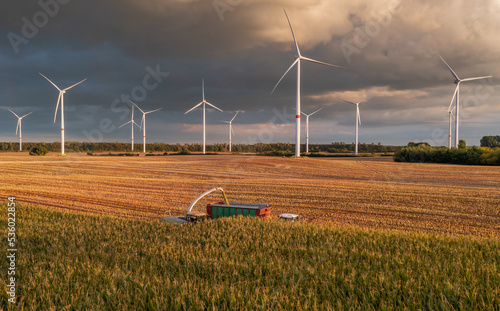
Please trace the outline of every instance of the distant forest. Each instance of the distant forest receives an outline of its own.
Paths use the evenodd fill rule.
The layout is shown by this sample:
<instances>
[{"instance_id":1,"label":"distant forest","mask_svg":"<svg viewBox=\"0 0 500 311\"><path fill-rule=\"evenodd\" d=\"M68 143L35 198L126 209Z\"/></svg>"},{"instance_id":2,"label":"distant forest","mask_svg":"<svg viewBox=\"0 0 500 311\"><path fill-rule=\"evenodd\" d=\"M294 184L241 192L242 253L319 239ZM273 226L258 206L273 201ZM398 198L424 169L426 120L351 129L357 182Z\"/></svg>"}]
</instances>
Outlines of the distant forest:
<instances>
[{"instance_id":1,"label":"distant forest","mask_svg":"<svg viewBox=\"0 0 500 311\"><path fill-rule=\"evenodd\" d=\"M100 152L131 152L131 143L121 143L117 142L111 143L97 143L75 142L65 142L65 152L85 152L89 153ZM294 152L295 145L288 143L273 143L269 144L259 143L254 145L240 144L232 144L232 152L241 153L269 153L278 151L288 153ZM146 146L146 152L179 152L184 150L188 150L192 152L202 152L202 144L180 144L148 143ZM348 144L339 142L328 144L309 144L309 151L312 153L350 153L354 152L354 144ZM385 146L380 143L376 144L359 143L359 153L393 153L403 148L399 146ZM23 142L23 151L29 151L34 148L44 147L50 152L60 152L60 142L46 143L37 143ZM206 152L228 152L228 144L214 144L206 146ZM4 142L0 144L0 151L19 151L19 143ZM143 144L139 143L134 146L134 152L142 152ZM305 153L305 145L303 144L301 150Z\"/></svg>"}]
</instances>

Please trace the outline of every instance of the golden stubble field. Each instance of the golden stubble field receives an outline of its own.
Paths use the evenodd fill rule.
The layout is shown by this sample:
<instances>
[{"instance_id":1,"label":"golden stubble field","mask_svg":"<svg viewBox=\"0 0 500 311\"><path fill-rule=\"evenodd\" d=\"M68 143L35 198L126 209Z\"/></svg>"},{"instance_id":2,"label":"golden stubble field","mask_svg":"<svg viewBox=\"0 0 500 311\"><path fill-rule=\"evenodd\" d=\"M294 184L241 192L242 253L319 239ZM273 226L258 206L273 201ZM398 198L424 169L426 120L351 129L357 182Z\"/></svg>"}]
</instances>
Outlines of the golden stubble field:
<instances>
[{"instance_id":1,"label":"golden stubble field","mask_svg":"<svg viewBox=\"0 0 500 311\"><path fill-rule=\"evenodd\" d=\"M271 203L273 218L284 211L303 215L305 221L377 229L479 236L484 237L500 237L500 167L490 167L426 164L394 163L391 158L326 159L217 155L168 156L164 157L93 157L77 154L61 157L50 155L43 157L31 157L26 154L1 154L0 159L0 194L7 201L7 196L15 196L18 203L22 203L80 212L157 221L165 213L180 214L185 212L190 202L202 192L215 186L224 187L231 202ZM203 210L207 201L219 201L221 196L215 192L194 209Z\"/></svg>"}]
</instances>

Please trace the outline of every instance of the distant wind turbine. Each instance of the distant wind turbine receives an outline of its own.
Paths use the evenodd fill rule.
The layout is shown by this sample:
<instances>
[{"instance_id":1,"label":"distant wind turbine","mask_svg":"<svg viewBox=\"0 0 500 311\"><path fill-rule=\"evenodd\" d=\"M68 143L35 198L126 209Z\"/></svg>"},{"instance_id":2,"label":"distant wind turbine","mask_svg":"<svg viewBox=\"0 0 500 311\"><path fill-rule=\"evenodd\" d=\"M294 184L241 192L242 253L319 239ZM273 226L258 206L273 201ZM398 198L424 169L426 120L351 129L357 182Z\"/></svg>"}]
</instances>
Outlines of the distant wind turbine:
<instances>
[{"instance_id":1,"label":"distant wind turbine","mask_svg":"<svg viewBox=\"0 0 500 311\"><path fill-rule=\"evenodd\" d=\"M295 60L278 82L271 93L273 93L276 88L289 71L297 64L297 87L296 110L296 133L295 156L300 158L300 113L301 109L300 104L301 104L300 99L301 66L301 61L303 60L315 63L339 68L343 68L343 67L322 62L309 58L302 56L296 39L289 19L287 14L285 10L284 11L287 19L291 30L294 41L297 54Z\"/></svg>"},{"instance_id":2,"label":"distant wind turbine","mask_svg":"<svg viewBox=\"0 0 500 311\"><path fill-rule=\"evenodd\" d=\"M140 127L143 129L143 153L146 153L146 115L157 111L161 110L162 108L146 112L143 111L139 106L134 103L130 101L133 105L139 109L143 114Z\"/></svg>"},{"instance_id":3,"label":"distant wind turbine","mask_svg":"<svg viewBox=\"0 0 500 311\"><path fill-rule=\"evenodd\" d=\"M303 112L301 112L302 114L306 116L306 153L309 153L308 149L309 143L309 117L313 115L323 109L323 107L319 109L308 115Z\"/></svg>"},{"instance_id":4,"label":"distant wind turbine","mask_svg":"<svg viewBox=\"0 0 500 311\"><path fill-rule=\"evenodd\" d=\"M455 110L455 148L458 148L459 138L459 116L460 112L459 101L460 83L470 81L491 78L492 76L475 77L475 78L460 79L458 76L440 55L441 59L447 67L455 79L454 83L457 84L450 106L449 110L448 108L449 113L453 103L453 99L456 99Z\"/></svg>"},{"instance_id":5,"label":"distant wind turbine","mask_svg":"<svg viewBox=\"0 0 500 311\"><path fill-rule=\"evenodd\" d=\"M206 110L206 105L208 105L222 112L222 110L215 106L205 100L204 85L204 81L202 78L202 102L201 102L189 110L184 114L186 114L190 112L195 109L201 105L203 105L203 154L207 153L206 152L206 124L205 120Z\"/></svg>"},{"instance_id":6,"label":"distant wind turbine","mask_svg":"<svg viewBox=\"0 0 500 311\"><path fill-rule=\"evenodd\" d=\"M29 113L20 117L15 113L12 110L8 109L8 110L18 118L18 120L16 128L16 136L19 130L19 150L22 151L22 119L32 113L32 112Z\"/></svg>"},{"instance_id":7,"label":"distant wind turbine","mask_svg":"<svg viewBox=\"0 0 500 311\"><path fill-rule=\"evenodd\" d=\"M229 124L229 152L233 151L232 150L232 134L234 134L232 127L232 122L235 118L238 115L239 111L237 111L233 118L229 121L220 121Z\"/></svg>"},{"instance_id":8,"label":"distant wind turbine","mask_svg":"<svg viewBox=\"0 0 500 311\"><path fill-rule=\"evenodd\" d=\"M369 94L368 94L359 101L355 103L355 102L348 101L343 99L339 99L347 103L351 104L356 105L356 113L355 132L355 155L358 155L358 125L361 125L360 112L359 108L359 104L368 97Z\"/></svg>"},{"instance_id":9,"label":"distant wind turbine","mask_svg":"<svg viewBox=\"0 0 500 311\"><path fill-rule=\"evenodd\" d=\"M64 130L65 126L64 121L64 95L66 91L83 82L88 79L85 79L71 86L61 90L60 88L49 79L45 76L43 74L39 73L42 76L50 82L55 88L59 90L59 95L56 107L54 118L54 124L56 120L59 103L61 103L61 155L65 155L65 137Z\"/></svg>"},{"instance_id":10,"label":"distant wind turbine","mask_svg":"<svg viewBox=\"0 0 500 311\"><path fill-rule=\"evenodd\" d=\"M132 105L131 121L128 122L124 124L119 127L120 128L130 123L131 123L131 150L134 151L134 125L135 125L140 128L140 127L134 120L134 105Z\"/></svg>"}]
</instances>

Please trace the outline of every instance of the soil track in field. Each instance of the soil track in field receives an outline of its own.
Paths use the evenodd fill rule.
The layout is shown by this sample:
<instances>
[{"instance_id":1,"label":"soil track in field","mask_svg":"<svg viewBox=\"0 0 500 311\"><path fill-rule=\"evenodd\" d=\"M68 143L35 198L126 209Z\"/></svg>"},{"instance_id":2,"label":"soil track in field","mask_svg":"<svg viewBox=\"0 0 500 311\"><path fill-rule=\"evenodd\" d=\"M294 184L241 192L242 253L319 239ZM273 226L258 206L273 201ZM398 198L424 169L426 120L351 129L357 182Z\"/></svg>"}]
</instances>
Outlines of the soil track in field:
<instances>
[{"instance_id":1,"label":"soil track in field","mask_svg":"<svg viewBox=\"0 0 500 311\"><path fill-rule=\"evenodd\" d=\"M185 212L190 202L202 192L215 186L224 187L231 202L270 203L274 217L283 212L297 213L305 217L305 221L368 228L493 237L500 237L500 167L494 167L401 163L395 163L389 158L303 158L299 159L251 156L211 155L148 157L92 157L79 155L35 157L22 154L2 154L0 158L0 193L3 197L16 196L18 202L88 213L149 220L158 220L163 213L181 214ZM196 206L200 211L208 201L220 201L220 195L214 193Z\"/></svg>"}]
</instances>

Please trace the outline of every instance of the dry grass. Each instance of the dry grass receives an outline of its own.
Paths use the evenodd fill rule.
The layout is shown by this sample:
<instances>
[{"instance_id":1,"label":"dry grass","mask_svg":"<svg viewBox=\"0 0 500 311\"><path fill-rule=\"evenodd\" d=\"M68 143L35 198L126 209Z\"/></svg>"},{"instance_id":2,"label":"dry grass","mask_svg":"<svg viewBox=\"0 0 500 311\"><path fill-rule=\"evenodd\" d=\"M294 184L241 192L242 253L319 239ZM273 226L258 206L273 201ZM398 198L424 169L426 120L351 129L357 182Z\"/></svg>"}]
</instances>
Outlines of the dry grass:
<instances>
[{"instance_id":1,"label":"dry grass","mask_svg":"<svg viewBox=\"0 0 500 311\"><path fill-rule=\"evenodd\" d=\"M0 196L17 196L17 202L87 213L112 215L120 217L155 220L166 211L181 214L198 194L214 186L221 186L227 191L230 201L272 204L274 216L283 211L302 214L307 222L328 223L365 228L492 237L500 237L500 167L489 167L425 164L395 163L390 159L297 159L243 156L98 157L89 157L80 155L35 157L4 154L0 156L2 176L0 183ZM207 201L219 200L219 196L213 195Z\"/></svg>"}]
</instances>

